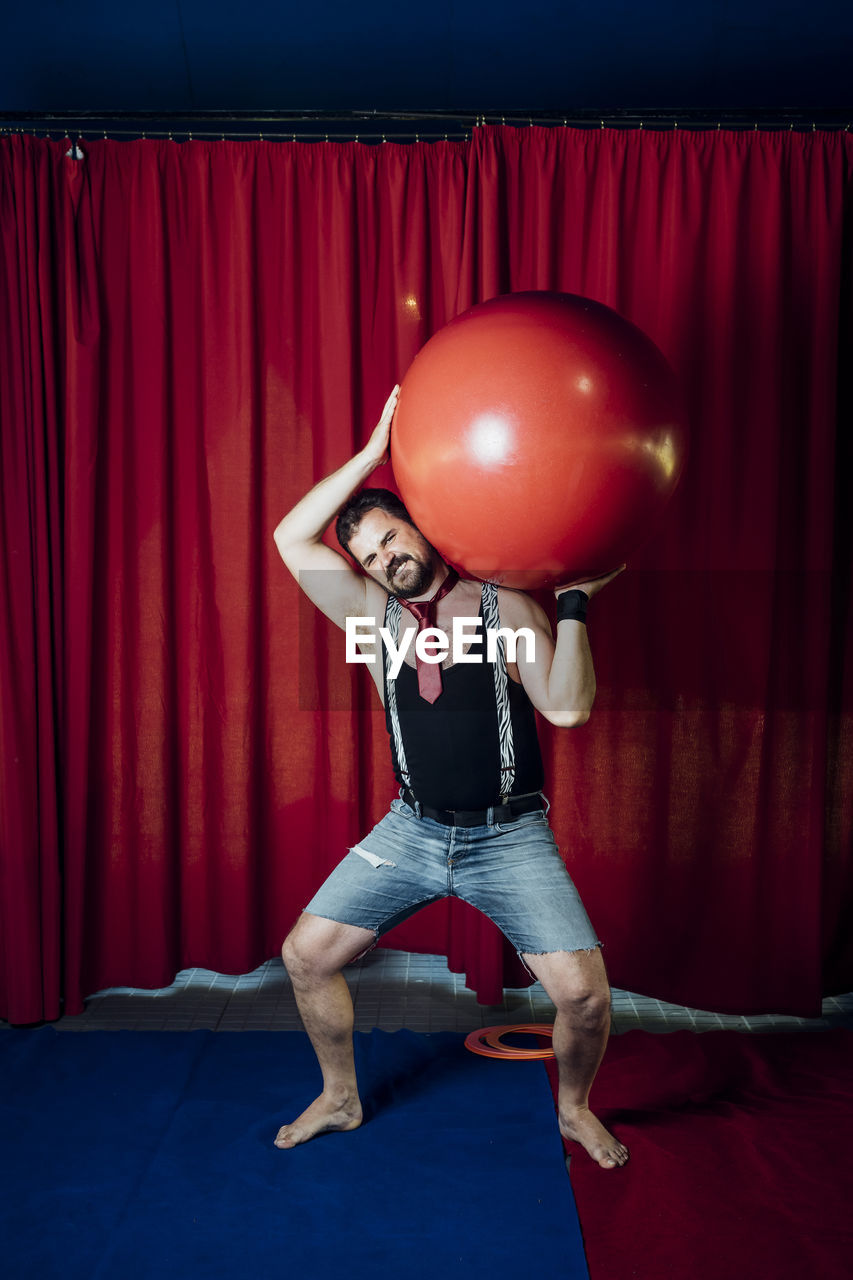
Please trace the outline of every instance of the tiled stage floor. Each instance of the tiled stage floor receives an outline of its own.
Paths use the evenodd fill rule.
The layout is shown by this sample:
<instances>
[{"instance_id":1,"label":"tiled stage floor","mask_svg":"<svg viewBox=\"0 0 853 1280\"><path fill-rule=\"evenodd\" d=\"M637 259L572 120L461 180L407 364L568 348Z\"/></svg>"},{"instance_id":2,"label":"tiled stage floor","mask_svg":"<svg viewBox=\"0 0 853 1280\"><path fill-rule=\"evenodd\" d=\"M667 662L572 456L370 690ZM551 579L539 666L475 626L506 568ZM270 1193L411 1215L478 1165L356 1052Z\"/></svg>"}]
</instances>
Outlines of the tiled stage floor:
<instances>
[{"instance_id":1,"label":"tiled stage floor","mask_svg":"<svg viewBox=\"0 0 853 1280\"><path fill-rule=\"evenodd\" d=\"M154 991L120 987L97 992L88 1000L84 1014L59 1019L51 1025L61 1030L77 1031L110 1029L185 1030L205 1028L222 1031L261 1029L289 1030L301 1027L290 983L279 957L268 961L251 974L232 977L201 969L183 970L170 987ZM379 947L344 971L354 998L356 1030L470 1031L483 1026L553 1021L554 1009L538 983L526 989L507 989L502 1005L478 1005L475 994L464 987L464 977L450 973L444 957L416 955ZM805 1019L772 1014L748 1017L719 1015L669 1004L621 990L613 990L613 1033L639 1028L654 1032L726 1029L753 1032L773 1030L808 1031L838 1026L853 1027L853 994L825 999L821 1018Z\"/></svg>"}]
</instances>

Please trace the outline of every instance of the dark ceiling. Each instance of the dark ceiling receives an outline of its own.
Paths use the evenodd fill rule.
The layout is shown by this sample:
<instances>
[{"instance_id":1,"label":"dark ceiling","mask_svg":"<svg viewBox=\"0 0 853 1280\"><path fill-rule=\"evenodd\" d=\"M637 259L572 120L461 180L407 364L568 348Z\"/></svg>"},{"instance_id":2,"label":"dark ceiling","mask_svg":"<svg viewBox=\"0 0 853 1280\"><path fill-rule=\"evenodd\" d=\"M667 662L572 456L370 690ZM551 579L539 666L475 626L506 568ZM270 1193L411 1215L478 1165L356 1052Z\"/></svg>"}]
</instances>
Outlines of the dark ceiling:
<instances>
[{"instance_id":1,"label":"dark ceiling","mask_svg":"<svg viewBox=\"0 0 853 1280\"><path fill-rule=\"evenodd\" d=\"M150 0L146 5L106 3L101 0L47 0L12 8L7 1L0 64L0 111L7 113L99 111L109 118L117 110L164 112L371 109L381 113L402 109L481 112L647 109L840 111L852 102L853 5L832 0L682 0L656 0L643 6L631 0L604 0L598 5L531 0L527 3L375 0L357 5L343 0L319 0L313 6L268 0Z\"/></svg>"}]
</instances>

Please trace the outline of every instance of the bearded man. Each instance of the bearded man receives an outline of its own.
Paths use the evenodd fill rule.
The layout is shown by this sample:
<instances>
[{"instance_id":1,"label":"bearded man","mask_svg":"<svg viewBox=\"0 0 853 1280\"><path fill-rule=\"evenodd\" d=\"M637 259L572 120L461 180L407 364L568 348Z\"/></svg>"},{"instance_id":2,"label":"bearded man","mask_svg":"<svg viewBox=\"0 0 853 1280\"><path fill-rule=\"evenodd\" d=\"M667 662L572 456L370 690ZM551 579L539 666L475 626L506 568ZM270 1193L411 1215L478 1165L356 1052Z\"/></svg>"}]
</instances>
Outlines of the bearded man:
<instances>
[{"instance_id":1,"label":"bearded man","mask_svg":"<svg viewBox=\"0 0 853 1280\"><path fill-rule=\"evenodd\" d=\"M557 591L556 641L544 610L525 593L458 577L415 527L400 500L387 490L360 488L387 456L399 388L395 388L366 447L309 492L278 525L274 537L284 563L316 606L343 630L359 618L355 638L385 707L394 768L401 791L385 817L347 854L315 895L284 942L282 952L303 1021L322 1068L323 1091L298 1118L280 1128L274 1145L285 1150L325 1132L352 1130L363 1121L353 1057L353 1005L342 970L395 925L427 904L454 895L480 909L500 927L555 1005L553 1045L559 1069L559 1124L563 1137L580 1143L604 1169L624 1166L629 1152L589 1110L589 1091L604 1052L610 1025L610 992L598 940L549 827L535 711L562 729L585 724L595 696L595 677L585 622L587 603L621 570ZM351 560L323 543L323 535L335 517L339 542ZM466 642L450 649L439 640L452 632ZM507 632L523 637L513 652L507 644Z\"/></svg>"}]
</instances>

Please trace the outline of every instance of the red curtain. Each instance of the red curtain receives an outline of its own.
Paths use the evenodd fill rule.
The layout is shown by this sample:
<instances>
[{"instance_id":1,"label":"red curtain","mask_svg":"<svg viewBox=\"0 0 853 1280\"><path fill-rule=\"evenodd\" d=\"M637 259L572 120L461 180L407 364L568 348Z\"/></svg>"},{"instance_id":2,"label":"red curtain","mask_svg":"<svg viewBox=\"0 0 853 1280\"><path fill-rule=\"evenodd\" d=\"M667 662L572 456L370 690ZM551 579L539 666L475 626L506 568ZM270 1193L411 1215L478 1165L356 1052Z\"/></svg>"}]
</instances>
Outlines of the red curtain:
<instances>
[{"instance_id":1,"label":"red curtain","mask_svg":"<svg viewBox=\"0 0 853 1280\"><path fill-rule=\"evenodd\" d=\"M84 996L108 984L162 986L185 965L242 973L270 956L326 871L383 811L393 789L383 719L363 670L345 665L342 637L302 601L275 553L271 530L296 499L364 442L391 387L432 332L471 303L510 290L547 288L582 293L613 306L651 334L681 374L691 407L692 444L687 476L658 531L596 604L590 630L599 676L598 707L583 730L544 732L555 830L604 943L612 981L627 988L715 1010L816 1012L821 992L853 984L853 956L843 922L852 895L849 575L849 408L851 139L842 133L633 132L481 128L470 143L360 145L158 141L65 143L14 136L0 142L0 285L2 289L0 643L0 1016L20 1024L80 1011ZM485 1000L524 978L497 930L460 904L434 906L387 937L389 945L444 954Z\"/></svg>"}]
</instances>

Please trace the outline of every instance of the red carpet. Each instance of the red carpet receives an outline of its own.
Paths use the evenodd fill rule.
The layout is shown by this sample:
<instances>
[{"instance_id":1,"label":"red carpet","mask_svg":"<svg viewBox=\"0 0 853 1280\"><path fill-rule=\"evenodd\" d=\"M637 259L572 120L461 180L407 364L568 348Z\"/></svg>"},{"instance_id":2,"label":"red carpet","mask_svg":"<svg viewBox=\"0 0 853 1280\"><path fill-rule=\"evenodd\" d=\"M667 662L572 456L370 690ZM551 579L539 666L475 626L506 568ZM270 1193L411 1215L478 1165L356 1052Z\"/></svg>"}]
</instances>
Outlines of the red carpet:
<instances>
[{"instance_id":1,"label":"red carpet","mask_svg":"<svg viewBox=\"0 0 853 1280\"><path fill-rule=\"evenodd\" d=\"M853 1270L853 1034L846 1030L815 1033L754 1035L731 1032L652 1034L640 1030L613 1037L592 1094L593 1109L631 1149L630 1166L620 1171L601 1170L572 1144L571 1176L592 1280L826 1280L848 1280Z\"/></svg>"}]
</instances>

